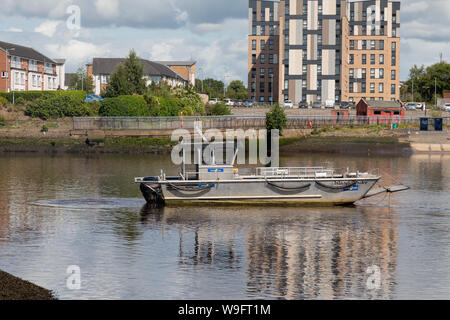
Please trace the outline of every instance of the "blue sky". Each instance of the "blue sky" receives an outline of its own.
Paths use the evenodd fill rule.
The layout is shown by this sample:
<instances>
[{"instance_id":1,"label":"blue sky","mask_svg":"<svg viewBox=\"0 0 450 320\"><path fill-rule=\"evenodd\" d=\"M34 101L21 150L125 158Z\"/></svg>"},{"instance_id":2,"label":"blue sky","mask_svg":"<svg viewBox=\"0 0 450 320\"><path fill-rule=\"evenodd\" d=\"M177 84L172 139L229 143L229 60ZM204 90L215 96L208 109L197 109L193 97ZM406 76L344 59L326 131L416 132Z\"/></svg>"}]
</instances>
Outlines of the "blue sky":
<instances>
[{"instance_id":1,"label":"blue sky","mask_svg":"<svg viewBox=\"0 0 450 320\"><path fill-rule=\"evenodd\" d=\"M0 0L0 40L11 42L33 47L51 57L67 59L66 67L68 72L74 71L95 57L123 57L133 47L141 57L156 60L196 60L199 68L198 77L212 77L223 80L240 79L247 83L247 66L248 0L97 0ZM450 0L403 0L401 19L401 79L405 79L411 66L415 64L429 65L438 61L441 51L445 60L450 60L450 29L447 24L450 19ZM71 15L66 11L73 4L80 8L80 30L67 27L67 21Z\"/></svg>"}]
</instances>

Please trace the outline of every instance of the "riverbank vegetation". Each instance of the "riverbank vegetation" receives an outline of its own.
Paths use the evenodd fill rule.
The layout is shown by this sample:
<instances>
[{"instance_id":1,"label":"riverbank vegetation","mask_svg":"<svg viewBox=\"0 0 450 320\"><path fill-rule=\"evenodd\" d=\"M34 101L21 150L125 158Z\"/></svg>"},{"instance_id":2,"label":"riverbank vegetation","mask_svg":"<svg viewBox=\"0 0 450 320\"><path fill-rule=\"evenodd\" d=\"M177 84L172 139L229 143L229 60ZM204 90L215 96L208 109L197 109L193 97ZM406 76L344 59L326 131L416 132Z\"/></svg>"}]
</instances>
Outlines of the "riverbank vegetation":
<instances>
[{"instance_id":1,"label":"riverbank vegetation","mask_svg":"<svg viewBox=\"0 0 450 320\"><path fill-rule=\"evenodd\" d=\"M56 300L52 291L45 289L34 284L11 275L7 273L0 270L0 300Z\"/></svg>"}]
</instances>

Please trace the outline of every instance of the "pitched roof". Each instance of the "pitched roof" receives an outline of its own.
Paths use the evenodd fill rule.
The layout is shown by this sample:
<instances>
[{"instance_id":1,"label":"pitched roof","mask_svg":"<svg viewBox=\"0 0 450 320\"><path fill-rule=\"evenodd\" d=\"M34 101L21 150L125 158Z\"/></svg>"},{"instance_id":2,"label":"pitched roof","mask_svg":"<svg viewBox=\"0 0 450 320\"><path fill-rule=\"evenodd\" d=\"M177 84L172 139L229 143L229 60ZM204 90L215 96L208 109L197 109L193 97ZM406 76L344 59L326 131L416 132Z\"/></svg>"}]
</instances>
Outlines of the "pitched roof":
<instances>
[{"instance_id":1,"label":"pitched roof","mask_svg":"<svg viewBox=\"0 0 450 320\"><path fill-rule=\"evenodd\" d=\"M4 50L7 49L11 55L23 58L35 60L43 62L47 62L56 63L53 59L49 58L32 48L6 42L0 41L0 48Z\"/></svg>"},{"instance_id":2,"label":"pitched roof","mask_svg":"<svg viewBox=\"0 0 450 320\"><path fill-rule=\"evenodd\" d=\"M62 64L60 65L65 64L66 59L52 59L58 64Z\"/></svg>"},{"instance_id":3,"label":"pitched roof","mask_svg":"<svg viewBox=\"0 0 450 320\"><path fill-rule=\"evenodd\" d=\"M165 76L171 78L177 79L186 80L168 67L162 64L150 61L144 59L140 59L143 65L144 69L144 75L149 76ZM93 74L97 75L101 74L108 75L114 72L120 63L124 63L126 58L93 58Z\"/></svg>"},{"instance_id":4,"label":"pitched roof","mask_svg":"<svg viewBox=\"0 0 450 320\"><path fill-rule=\"evenodd\" d=\"M372 100L366 100L362 99L369 107L376 108L400 108L402 107L402 103L398 101L382 101L376 100L370 101Z\"/></svg>"},{"instance_id":5,"label":"pitched roof","mask_svg":"<svg viewBox=\"0 0 450 320\"><path fill-rule=\"evenodd\" d=\"M191 66L197 63L195 62L197 61L154 61L157 63L162 64L166 66Z\"/></svg>"}]
</instances>

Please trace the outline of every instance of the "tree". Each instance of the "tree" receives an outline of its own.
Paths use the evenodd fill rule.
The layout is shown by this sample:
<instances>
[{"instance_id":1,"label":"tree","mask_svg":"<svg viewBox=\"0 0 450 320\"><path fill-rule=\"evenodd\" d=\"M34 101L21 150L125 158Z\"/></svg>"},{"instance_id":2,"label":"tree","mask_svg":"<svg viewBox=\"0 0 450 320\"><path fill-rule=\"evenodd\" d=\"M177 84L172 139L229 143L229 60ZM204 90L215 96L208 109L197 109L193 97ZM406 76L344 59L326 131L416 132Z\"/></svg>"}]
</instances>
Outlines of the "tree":
<instances>
[{"instance_id":1,"label":"tree","mask_svg":"<svg viewBox=\"0 0 450 320\"><path fill-rule=\"evenodd\" d=\"M105 96L110 97L116 97L120 95L129 95L136 94L141 95L145 93L146 89L146 82L144 78L144 68L141 61L137 56L134 50L131 50L128 57L125 59L124 63L119 64L115 71L111 75L109 84L106 88Z\"/></svg>"},{"instance_id":2,"label":"tree","mask_svg":"<svg viewBox=\"0 0 450 320\"><path fill-rule=\"evenodd\" d=\"M197 79L196 81L195 88L196 92L202 92L206 93L212 98L223 98L224 88L225 87L223 82L219 80L211 79L213 78L210 78L202 80ZM203 91L202 88L202 84L203 86Z\"/></svg>"},{"instance_id":3,"label":"tree","mask_svg":"<svg viewBox=\"0 0 450 320\"><path fill-rule=\"evenodd\" d=\"M271 107L270 112L266 113L266 128L269 136L271 130L276 129L278 129L281 136L283 130L286 126L287 122L287 118L285 113L278 103L276 103Z\"/></svg>"},{"instance_id":4,"label":"tree","mask_svg":"<svg viewBox=\"0 0 450 320\"><path fill-rule=\"evenodd\" d=\"M232 81L231 81L227 89L227 97L233 99L237 99L244 100L247 98L248 94L247 88L245 87L243 82L239 80L234 80Z\"/></svg>"},{"instance_id":5,"label":"tree","mask_svg":"<svg viewBox=\"0 0 450 320\"><path fill-rule=\"evenodd\" d=\"M129 82L127 76L125 68L123 64L119 64L116 70L111 74L109 83L106 88L105 97L117 97L121 95L129 95L133 94L132 86Z\"/></svg>"},{"instance_id":6,"label":"tree","mask_svg":"<svg viewBox=\"0 0 450 320\"><path fill-rule=\"evenodd\" d=\"M77 69L77 71L72 77L69 82L69 89L74 90L81 90L85 91L89 94L94 93L94 85L93 78L91 75L87 75L86 71L81 67Z\"/></svg>"},{"instance_id":7,"label":"tree","mask_svg":"<svg viewBox=\"0 0 450 320\"><path fill-rule=\"evenodd\" d=\"M438 95L442 96L442 93L446 90L450 90L450 64L444 62L440 62L427 67L423 66L423 65L419 67L415 65L410 69L409 79L405 83L403 91L402 89L402 94L407 100L424 101L434 103L435 85L436 83L436 90ZM412 96L413 82L414 84L414 98Z\"/></svg>"}]
</instances>

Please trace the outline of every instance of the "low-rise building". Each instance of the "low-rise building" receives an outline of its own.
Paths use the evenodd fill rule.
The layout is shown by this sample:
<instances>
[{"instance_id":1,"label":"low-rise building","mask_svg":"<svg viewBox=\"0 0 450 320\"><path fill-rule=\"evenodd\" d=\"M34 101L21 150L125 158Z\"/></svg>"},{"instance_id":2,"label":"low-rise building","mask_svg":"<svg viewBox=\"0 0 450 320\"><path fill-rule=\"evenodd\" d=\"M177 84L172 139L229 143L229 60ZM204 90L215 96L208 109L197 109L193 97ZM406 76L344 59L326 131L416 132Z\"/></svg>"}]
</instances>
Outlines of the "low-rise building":
<instances>
[{"instance_id":1,"label":"low-rise building","mask_svg":"<svg viewBox=\"0 0 450 320\"><path fill-rule=\"evenodd\" d=\"M182 76L183 78L188 79L190 85L195 86L196 72L196 62L194 61L154 61L157 63L163 64L171 69L175 72Z\"/></svg>"},{"instance_id":2,"label":"low-rise building","mask_svg":"<svg viewBox=\"0 0 450 320\"><path fill-rule=\"evenodd\" d=\"M92 64L87 64L87 74L92 76L94 82L95 94L99 95L103 93L110 80L110 76L117 68L121 63L125 63L125 58L93 58ZM144 77L147 82L147 84L164 82L173 87L187 84L188 80L167 66L162 64L150 61L144 59L140 59L144 69Z\"/></svg>"},{"instance_id":3,"label":"low-rise building","mask_svg":"<svg viewBox=\"0 0 450 320\"><path fill-rule=\"evenodd\" d=\"M405 115L405 109L403 105L400 101L387 101L369 100L361 99L356 106L357 116L367 116L369 123L377 124L382 123L388 123L397 120Z\"/></svg>"},{"instance_id":4,"label":"low-rise building","mask_svg":"<svg viewBox=\"0 0 450 320\"><path fill-rule=\"evenodd\" d=\"M8 92L13 91L55 90L63 88L65 74L64 71L65 60L61 59L51 59L32 48L6 42L0 41L0 69L1 73L0 84L0 91L4 91Z\"/></svg>"}]
</instances>

